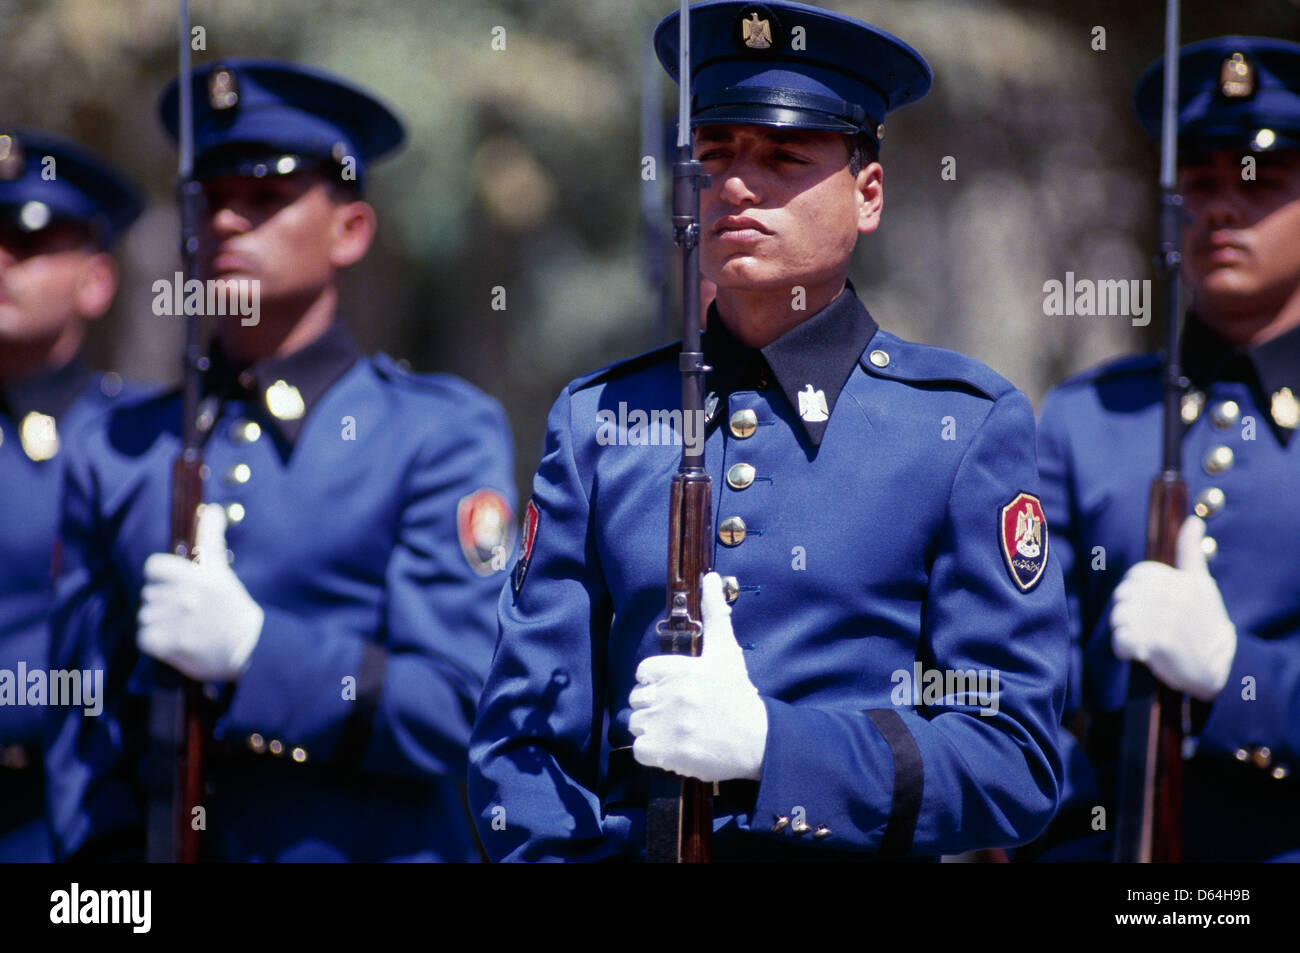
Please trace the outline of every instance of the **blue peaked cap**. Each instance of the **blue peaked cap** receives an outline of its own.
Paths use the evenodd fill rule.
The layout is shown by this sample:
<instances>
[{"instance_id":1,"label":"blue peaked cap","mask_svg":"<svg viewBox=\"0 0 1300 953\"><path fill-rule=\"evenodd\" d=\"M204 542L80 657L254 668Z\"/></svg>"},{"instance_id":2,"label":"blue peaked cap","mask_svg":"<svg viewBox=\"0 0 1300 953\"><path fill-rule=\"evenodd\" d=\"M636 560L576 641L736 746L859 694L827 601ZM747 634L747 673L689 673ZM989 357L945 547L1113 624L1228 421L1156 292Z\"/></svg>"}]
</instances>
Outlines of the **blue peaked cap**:
<instances>
[{"instance_id":1,"label":"blue peaked cap","mask_svg":"<svg viewBox=\"0 0 1300 953\"><path fill-rule=\"evenodd\" d=\"M203 65L193 72L195 176L201 180L227 174L254 176L285 174L330 162L341 164L349 157L355 162L356 181L360 185L367 165L399 147L406 136L397 115L369 93L331 74L285 61L234 58ZM179 139L179 81L173 78L159 100L159 115L171 138Z\"/></svg>"},{"instance_id":2,"label":"blue peaked cap","mask_svg":"<svg viewBox=\"0 0 1300 953\"><path fill-rule=\"evenodd\" d=\"M1300 44L1271 38L1223 36L1191 44L1180 49L1177 118L1180 151L1201 152L1214 149L1237 149L1260 152L1283 148L1300 148ZM1135 91L1135 104L1139 120L1149 135L1157 140L1160 136L1164 62L1163 57L1145 70Z\"/></svg>"},{"instance_id":3,"label":"blue peaked cap","mask_svg":"<svg viewBox=\"0 0 1300 953\"><path fill-rule=\"evenodd\" d=\"M879 146L886 112L920 99L931 88L932 72L920 53L882 29L843 15L800 3L753 4L723 0L691 6L692 127L707 124L751 124L869 135ZM672 13L659 24L654 36L656 54L674 80L679 80L679 12Z\"/></svg>"},{"instance_id":4,"label":"blue peaked cap","mask_svg":"<svg viewBox=\"0 0 1300 953\"><path fill-rule=\"evenodd\" d=\"M36 232L55 222L75 222L87 225L101 247L107 248L142 212L145 205L140 191L127 175L106 160L80 145L40 130L0 127L0 216L25 231Z\"/></svg>"}]
</instances>

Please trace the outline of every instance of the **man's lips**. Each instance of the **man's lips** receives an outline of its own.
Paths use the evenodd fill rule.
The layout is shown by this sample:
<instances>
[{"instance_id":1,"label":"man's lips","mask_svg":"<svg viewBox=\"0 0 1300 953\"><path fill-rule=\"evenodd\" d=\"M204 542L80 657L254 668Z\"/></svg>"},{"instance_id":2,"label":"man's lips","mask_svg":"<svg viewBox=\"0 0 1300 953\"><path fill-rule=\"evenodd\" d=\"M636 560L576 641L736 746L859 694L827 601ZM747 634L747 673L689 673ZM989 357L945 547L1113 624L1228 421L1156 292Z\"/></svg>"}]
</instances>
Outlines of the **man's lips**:
<instances>
[{"instance_id":1,"label":"man's lips","mask_svg":"<svg viewBox=\"0 0 1300 953\"><path fill-rule=\"evenodd\" d=\"M253 270L253 263L249 258L237 252L229 251L220 251L211 259L210 271L214 276L223 274L247 272Z\"/></svg>"},{"instance_id":2,"label":"man's lips","mask_svg":"<svg viewBox=\"0 0 1300 953\"><path fill-rule=\"evenodd\" d=\"M741 243L752 243L772 234L770 229L757 220L743 216L729 216L720 220L712 229L714 236L723 241Z\"/></svg>"},{"instance_id":3,"label":"man's lips","mask_svg":"<svg viewBox=\"0 0 1300 953\"><path fill-rule=\"evenodd\" d=\"M1230 264L1240 262L1247 258L1248 254L1245 248L1240 242L1226 234L1212 234L1198 244L1197 251L1202 258L1211 263L1218 264Z\"/></svg>"}]
</instances>

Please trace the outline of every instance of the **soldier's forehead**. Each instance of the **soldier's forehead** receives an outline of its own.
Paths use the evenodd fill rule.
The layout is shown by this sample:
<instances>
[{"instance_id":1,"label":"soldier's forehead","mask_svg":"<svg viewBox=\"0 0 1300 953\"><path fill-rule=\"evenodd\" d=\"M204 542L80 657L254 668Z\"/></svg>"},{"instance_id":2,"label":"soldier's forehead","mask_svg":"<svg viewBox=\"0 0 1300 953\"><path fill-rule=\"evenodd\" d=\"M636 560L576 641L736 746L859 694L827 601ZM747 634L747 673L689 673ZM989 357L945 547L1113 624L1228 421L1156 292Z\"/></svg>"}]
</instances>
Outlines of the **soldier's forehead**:
<instances>
[{"instance_id":1,"label":"soldier's forehead","mask_svg":"<svg viewBox=\"0 0 1300 953\"><path fill-rule=\"evenodd\" d=\"M838 139L843 138L842 134L824 131L750 124L715 124L697 127L694 131L696 140L714 142L728 141L738 136L753 135L778 143L807 142L831 138Z\"/></svg>"}]
</instances>

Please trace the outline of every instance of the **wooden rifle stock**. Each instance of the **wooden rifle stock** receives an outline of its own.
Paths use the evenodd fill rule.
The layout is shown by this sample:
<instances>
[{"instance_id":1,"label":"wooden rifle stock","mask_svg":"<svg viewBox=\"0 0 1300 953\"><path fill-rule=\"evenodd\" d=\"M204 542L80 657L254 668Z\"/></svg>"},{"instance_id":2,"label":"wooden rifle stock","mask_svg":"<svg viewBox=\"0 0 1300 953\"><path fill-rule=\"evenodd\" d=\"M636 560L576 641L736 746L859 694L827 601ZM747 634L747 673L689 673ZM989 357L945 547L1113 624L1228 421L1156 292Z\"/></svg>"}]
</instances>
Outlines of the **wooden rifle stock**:
<instances>
[{"instance_id":1,"label":"wooden rifle stock","mask_svg":"<svg viewBox=\"0 0 1300 953\"><path fill-rule=\"evenodd\" d=\"M671 488L668 570L668 620L659 624L660 654L699 656L703 649L702 628L701 580L711 567L711 479L707 473L678 473L674 477ZM712 786L701 781L656 771L647 812L648 837L647 861L699 863L710 860L712 813L710 797Z\"/></svg>"}]
</instances>

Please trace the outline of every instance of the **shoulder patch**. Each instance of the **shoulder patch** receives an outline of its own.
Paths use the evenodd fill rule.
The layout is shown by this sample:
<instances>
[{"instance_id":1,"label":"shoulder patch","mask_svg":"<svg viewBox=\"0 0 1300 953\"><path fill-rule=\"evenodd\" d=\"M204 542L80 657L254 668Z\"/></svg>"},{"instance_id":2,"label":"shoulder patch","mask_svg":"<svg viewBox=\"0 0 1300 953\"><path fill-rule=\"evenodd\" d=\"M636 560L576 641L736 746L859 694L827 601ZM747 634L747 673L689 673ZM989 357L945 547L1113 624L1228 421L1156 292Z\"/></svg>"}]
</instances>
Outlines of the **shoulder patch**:
<instances>
[{"instance_id":1,"label":"shoulder patch","mask_svg":"<svg viewBox=\"0 0 1300 953\"><path fill-rule=\"evenodd\" d=\"M1159 374L1162 367L1162 359L1159 354L1149 353L1118 358L1073 375L1058 386L1062 388L1120 377Z\"/></svg>"},{"instance_id":2,"label":"shoulder patch","mask_svg":"<svg viewBox=\"0 0 1300 953\"><path fill-rule=\"evenodd\" d=\"M1039 499L1031 494L1022 492L1001 508L998 521L1000 546L1011 578L1022 592L1030 592L1042 577L1047 562L1048 544L1048 528Z\"/></svg>"},{"instance_id":3,"label":"shoulder patch","mask_svg":"<svg viewBox=\"0 0 1300 953\"><path fill-rule=\"evenodd\" d=\"M539 511L534 500L530 498L525 509L522 525L520 541L520 550L517 562L512 575L512 582L515 595L518 595L523 585L532 555L540 521Z\"/></svg>"},{"instance_id":4,"label":"shoulder patch","mask_svg":"<svg viewBox=\"0 0 1300 953\"><path fill-rule=\"evenodd\" d=\"M457 525L460 544L467 561L476 574L484 577L503 570L513 541L513 513L503 495L493 489L483 488L462 498L457 506Z\"/></svg>"},{"instance_id":5,"label":"shoulder patch","mask_svg":"<svg viewBox=\"0 0 1300 953\"><path fill-rule=\"evenodd\" d=\"M888 332L878 331L860 358L859 363L870 375L909 382L927 382L946 381L975 391L995 401L1015 389L1012 384L985 364L962 353L944 348L908 341Z\"/></svg>"},{"instance_id":6,"label":"shoulder patch","mask_svg":"<svg viewBox=\"0 0 1300 953\"><path fill-rule=\"evenodd\" d=\"M570 393L579 390L634 373L661 363L680 352L681 342L677 341L645 353L605 367L578 378L569 385Z\"/></svg>"}]
</instances>

